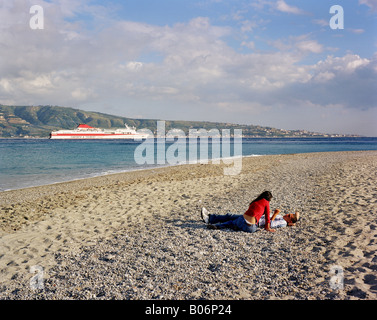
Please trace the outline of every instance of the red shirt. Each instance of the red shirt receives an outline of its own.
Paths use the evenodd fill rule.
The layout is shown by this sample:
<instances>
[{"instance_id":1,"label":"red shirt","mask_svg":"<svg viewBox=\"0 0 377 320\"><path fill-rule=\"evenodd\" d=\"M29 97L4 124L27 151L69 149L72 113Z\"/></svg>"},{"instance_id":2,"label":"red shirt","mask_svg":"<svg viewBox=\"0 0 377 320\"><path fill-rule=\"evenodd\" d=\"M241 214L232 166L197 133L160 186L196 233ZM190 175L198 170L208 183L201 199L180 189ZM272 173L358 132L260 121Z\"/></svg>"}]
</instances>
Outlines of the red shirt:
<instances>
[{"instance_id":1,"label":"red shirt","mask_svg":"<svg viewBox=\"0 0 377 320\"><path fill-rule=\"evenodd\" d=\"M258 224L258 222L260 218L263 214L264 212L265 216L266 226L270 223L270 208L269 203L266 199L262 199L251 203L248 209L245 213L245 215L247 215L251 217L255 217L256 220Z\"/></svg>"}]
</instances>

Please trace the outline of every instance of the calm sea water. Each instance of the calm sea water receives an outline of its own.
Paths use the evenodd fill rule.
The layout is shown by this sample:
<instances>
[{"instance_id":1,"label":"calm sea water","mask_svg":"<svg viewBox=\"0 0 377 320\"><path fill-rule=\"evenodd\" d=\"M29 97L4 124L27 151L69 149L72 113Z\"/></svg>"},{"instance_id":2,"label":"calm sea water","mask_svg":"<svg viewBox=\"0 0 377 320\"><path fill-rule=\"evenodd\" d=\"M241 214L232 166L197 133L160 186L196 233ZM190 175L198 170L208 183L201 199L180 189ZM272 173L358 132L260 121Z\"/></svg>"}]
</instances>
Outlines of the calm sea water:
<instances>
[{"instance_id":1,"label":"calm sea water","mask_svg":"<svg viewBox=\"0 0 377 320\"><path fill-rule=\"evenodd\" d=\"M137 164L135 160L135 150L142 142L119 140L61 140L35 139L0 139L0 191L36 186L79 179L120 172L136 170L169 164L157 164L157 159L151 164ZM316 152L369 150L377 150L377 138L366 138L251 138L242 140L242 152L244 156ZM189 143L185 144L187 157L190 152ZM211 158L211 140L208 149L208 157ZM203 154L198 154L197 159L203 159ZM166 143L166 150L172 144ZM196 151L200 152L199 143ZM234 153L231 146L231 156Z\"/></svg>"}]
</instances>

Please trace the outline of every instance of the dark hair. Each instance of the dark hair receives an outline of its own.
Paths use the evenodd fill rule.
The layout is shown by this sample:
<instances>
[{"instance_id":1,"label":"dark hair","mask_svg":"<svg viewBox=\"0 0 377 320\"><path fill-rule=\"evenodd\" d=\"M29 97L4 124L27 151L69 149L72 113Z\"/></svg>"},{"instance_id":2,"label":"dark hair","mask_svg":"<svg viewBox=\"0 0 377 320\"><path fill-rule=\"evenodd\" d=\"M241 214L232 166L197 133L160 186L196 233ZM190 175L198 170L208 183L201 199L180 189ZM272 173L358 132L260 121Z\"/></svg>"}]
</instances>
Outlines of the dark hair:
<instances>
[{"instance_id":1,"label":"dark hair","mask_svg":"<svg viewBox=\"0 0 377 320\"><path fill-rule=\"evenodd\" d=\"M259 200L264 199L268 201L271 201L272 197L273 197L271 192L269 191L264 191L264 192L260 194L257 198L250 203L250 204L254 202Z\"/></svg>"}]
</instances>

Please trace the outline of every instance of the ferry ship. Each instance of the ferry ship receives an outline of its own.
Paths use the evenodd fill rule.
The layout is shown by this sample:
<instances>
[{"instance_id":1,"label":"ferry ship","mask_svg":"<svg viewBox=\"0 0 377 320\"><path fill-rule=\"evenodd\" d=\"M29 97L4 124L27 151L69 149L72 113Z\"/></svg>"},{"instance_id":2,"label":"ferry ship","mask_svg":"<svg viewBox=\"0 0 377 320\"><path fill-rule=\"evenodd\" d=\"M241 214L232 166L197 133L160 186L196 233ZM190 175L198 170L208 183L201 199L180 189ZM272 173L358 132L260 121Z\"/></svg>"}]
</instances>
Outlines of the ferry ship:
<instances>
[{"instance_id":1,"label":"ferry ship","mask_svg":"<svg viewBox=\"0 0 377 320\"><path fill-rule=\"evenodd\" d=\"M95 128L85 124L79 124L77 128L73 130L64 130L52 131L50 134L50 139L145 139L149 136L146 134L136 132L135 128L130 128L125 123L125 128L109 129Z\"/></svg>"}]
</instances>

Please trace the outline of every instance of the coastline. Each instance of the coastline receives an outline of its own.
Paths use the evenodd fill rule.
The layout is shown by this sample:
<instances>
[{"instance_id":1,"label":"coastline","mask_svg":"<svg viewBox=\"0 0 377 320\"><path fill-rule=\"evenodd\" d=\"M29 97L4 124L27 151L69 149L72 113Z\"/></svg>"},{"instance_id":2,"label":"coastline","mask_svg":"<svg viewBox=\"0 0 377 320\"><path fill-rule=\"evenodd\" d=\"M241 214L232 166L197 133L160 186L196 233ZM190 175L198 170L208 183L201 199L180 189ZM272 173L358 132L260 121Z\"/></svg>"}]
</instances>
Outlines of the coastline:
<instances>
[{"instance_id":1,"label":"coastline","mask_svg":"<svg viewBox=\"0 0 377 320\"><path fill-rule=\"evenodd\" d=\"M10 191L47 185L56 184L95 177L132 171L152 169L156 167L171 166L167 163L163 165L155 164L139 165L133 166L129 163L125 163L120 167L104 162L102 167L95 164L93 168L88 162L86 168L79 168L75 162L71 165L60 157L56 159L58 163L56 166L45 159L41 161L46 161L46 172L37 164L23 171L24 163L19 161L13 166L9 167L7 164L12 163L12 159L6 158L2 162L4 165L1 175L0 192L6 191ZM259 155L260 156L275 154L290 154L320 152L359 151L377 150L376 145L377 138L368 138L364 137L352 142L352 138L337 140L337 138L324 138L327 142L322 144L321 139L315 138L314 141L319 146L310 147L312 143L306 143L303 145L299 142L306 141L306 138L294 138L297 143L291 145L287 148L284 144L291 138L261 138L268 142L279 141L274 148L260 147L259 138L253 138L251 143L245 142L242 147L245 154L243 157ZM21 159L28 158L28 153L31 152L30 158L34 159L33 148L28 148L24 149L19 146L18 150L23 150L27 153L16 153L16 158ZM45 157L49 158L49 153L52 149L44 145L39 146L43 148ZM4 154L12 154L13 150L10 146L8 151L4 150ZM67 152L81 152L81 148L80 150L68 148ZM96 155L94 163L102 161ZM51 153L51 159L54 159L55 153ZM64 169L65 165L71 168L68 170ZM186 160L184 164L190 164ZM109 153L109 150L103 152ZM62 166L62 170L58 169Z\"/></svg>"},{"instance_id":2,"label":"coastline","mask_svg":"<svg viewBox=\"0 0 377 320\"><path fill-rule=\"evenodd\" d=\"M377 195L375 190L377 151L351 151L243 157L242 173L234 176L223 176L224 164L192 164L162 167L114 174L37 187L0 192L0 216L2 220L0 235L0 299L33 299L37 293L29 288L30 266L43 266L45 277L45 289L37 294L47 299L110 299L308 299L377 299L376 261L377 243L377 224L375 220L375 203ZM286 213L295 210L302 212L302 218L296 227L280 229L274 234L259 232L255 234L220 230L207 230L199 217L200 206L205 205L212 213L243 213L251 199L267 188L275 195L270 208L279 208ZM100 280L107 285L102 294L98 294L98 282L82 291L85 284L84 270L93 264L99 271L106 267L109 275ZM332 265L341 266L344 273L344 290L332 290L329 285ZM149 275L142 273L154 262L160 262L161 270L151 270ZM76 278L67 276L63 282L61 276L68 273L76 274ZM257 276L245 281L252 271ZM117 281L124 285L111 286ZM281 274L274 280L277 271ZM236 275L245 274L245 279ZM206 275L208 284L203 279Z\"/></svg>"}]
</instances>

